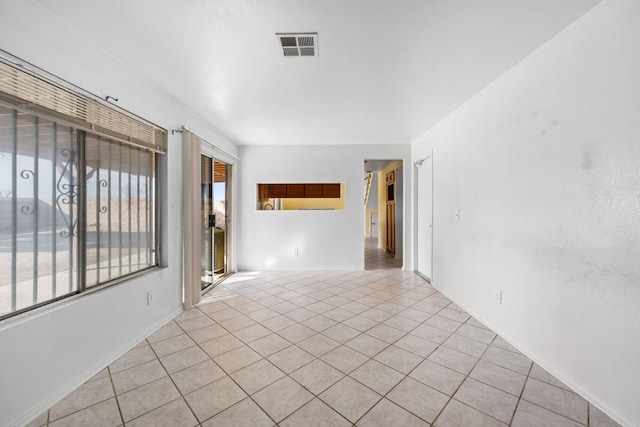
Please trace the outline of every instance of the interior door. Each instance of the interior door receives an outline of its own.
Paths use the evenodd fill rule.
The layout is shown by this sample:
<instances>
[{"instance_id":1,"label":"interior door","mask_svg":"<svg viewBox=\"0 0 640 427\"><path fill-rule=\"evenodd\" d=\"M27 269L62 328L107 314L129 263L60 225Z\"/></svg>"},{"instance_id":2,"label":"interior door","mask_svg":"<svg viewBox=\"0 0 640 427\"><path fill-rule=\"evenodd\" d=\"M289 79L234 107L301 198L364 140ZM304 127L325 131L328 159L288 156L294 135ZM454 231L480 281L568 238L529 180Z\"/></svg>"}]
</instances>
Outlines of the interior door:
<instances>
[{"instance_id":1,"label":"interior door","mask_svg":"<svg viewBox=\"0 0 640 427\"><path fill-rule=\"evenodd\" d=\"M379 237L378 236L378 214L376 213L371 213L370 218L370 237L375 238Z\"/></svg>"},{"instance_id":2,"label":"interior door","mask_svg":"<svg viewBox=\"0 0 640 427\"><path fill-rule=\"evenodd\" d=\"M417 272L431 281L432 275L432 214L433 190L432 157L428 157L417 168L417 244Z\"/></svg>"},{"instance_id":3,"label":"interior door","mask_svg":"<svg viewBox=\"0 0 640 427\"><path fill-rule=\"evenodd\" d=\"M395 254L395 242L396 244L395 233L396 224L395 217L395 172L393 171L386 174L386 187L387 191L386 206L386 251L392 254Z\"/></svg>"},{"instance_id":4,"label":"interior door","mask_svg":"<svg viewBox=\"0 0 640 427\"><path fill-rule=\"evenodd\" d=\"M395 245L396 241L395 226L395 201L390 201L392 202L387 202L387 227L386 225L387 234L386 232L387 237L386 248L388 253L395 254Z\"/></svg>"}]
</instances>

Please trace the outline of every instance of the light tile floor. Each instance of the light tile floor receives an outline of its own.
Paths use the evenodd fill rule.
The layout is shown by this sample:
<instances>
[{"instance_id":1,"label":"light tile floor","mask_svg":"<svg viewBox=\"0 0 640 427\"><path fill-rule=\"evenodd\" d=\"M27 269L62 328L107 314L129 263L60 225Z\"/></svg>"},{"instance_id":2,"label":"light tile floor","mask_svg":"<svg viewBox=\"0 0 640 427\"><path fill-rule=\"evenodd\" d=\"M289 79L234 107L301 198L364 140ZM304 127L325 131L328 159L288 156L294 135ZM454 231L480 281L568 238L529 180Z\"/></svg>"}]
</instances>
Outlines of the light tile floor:
<instances>
[{"instance_id":1,"label":"light tile floor","mask_svg":"<svg viewBox=\"0 0 640 427\"><path fill-rule=\"evenodd\" d=\"M377 247L378 242L378 238L365 238L365 271L395 268L401 268L403 263L402 259L396 259L390 254L382 250Z\"/></svg>"},{"instance_id":2,"label":"light tile floor","mask_svg":"<svg viewBox=\"0 0 640 427\"><path fill-rule=\"evenodd\" d=\"M370 253L375 262L368 264L368 271L238 273L209 292L199 306L175 318L30 424L34 426L360 426L436 426L440 427L495 426L616 426L613 421L411 272L385 268L385 261L396 267L398 262L383 253Z\"/></svg>"}]
</instances>

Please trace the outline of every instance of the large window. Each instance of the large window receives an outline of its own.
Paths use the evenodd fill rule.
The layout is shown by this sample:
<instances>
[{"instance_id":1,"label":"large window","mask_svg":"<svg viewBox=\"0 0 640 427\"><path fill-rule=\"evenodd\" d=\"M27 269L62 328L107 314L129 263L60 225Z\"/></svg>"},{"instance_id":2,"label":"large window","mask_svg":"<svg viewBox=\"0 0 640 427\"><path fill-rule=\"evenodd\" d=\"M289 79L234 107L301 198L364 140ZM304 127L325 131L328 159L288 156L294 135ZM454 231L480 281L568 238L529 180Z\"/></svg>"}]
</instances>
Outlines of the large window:
<instances>
[{"instance_id":1,"label":"large window","mask_svg":"<svg viewBox=\"0 0 640 427\"><path fill-rule=\"evenodd\" d=\"M93 286L102 282L147 268L155 264L155 164L154 153L107 139L87 134L85 142L86 170L86 199L87 237L86 254L87 258L86 279L87 286Z\"/></svg>"},{"instance_id":2,"label":"large window","mask_svg":"<svg viewBox=\"0 0 640 427\"><path fill-rule=\"evenodd\" d=\"M6 106L0 105L0 267L0 319L151 267L156 266L156 153L152 150L121 142Z\"/></svg>"}]
</instances>

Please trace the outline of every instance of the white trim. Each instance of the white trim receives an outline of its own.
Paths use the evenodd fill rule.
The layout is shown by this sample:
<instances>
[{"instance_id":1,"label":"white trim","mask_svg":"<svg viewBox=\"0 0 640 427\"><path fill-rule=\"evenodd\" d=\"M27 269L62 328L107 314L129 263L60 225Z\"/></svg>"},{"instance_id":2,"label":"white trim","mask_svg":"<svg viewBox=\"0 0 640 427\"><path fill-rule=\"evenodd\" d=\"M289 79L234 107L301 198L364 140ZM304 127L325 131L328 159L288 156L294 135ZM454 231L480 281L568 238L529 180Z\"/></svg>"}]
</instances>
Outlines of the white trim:
<instances>
[{"instance_id":1,"label":"white trim","mask_svg":"<svg viewBox=\"0 0 640 427\"><path fill-rule=\"evenodd\" d=\"M434 207L433 201L434 199L433 164L433 149L431 153L424 158L415 162L414 163L415 170L414 175L414 186L413 193L415 202L413 208L414 217L412 223L414 229L413 238L413 256L414 266L413 271L423 278L429 281L430 284L433 280L434 270ZM419 179L419 170L423 165L425 161L431 159L431 232L431 253L430 270L431 277L429 278L418 271L418 259L419 255L418 248L418 229L419 205L418 201L420 188L418 183Z\"/></svg>"}]
</instances>

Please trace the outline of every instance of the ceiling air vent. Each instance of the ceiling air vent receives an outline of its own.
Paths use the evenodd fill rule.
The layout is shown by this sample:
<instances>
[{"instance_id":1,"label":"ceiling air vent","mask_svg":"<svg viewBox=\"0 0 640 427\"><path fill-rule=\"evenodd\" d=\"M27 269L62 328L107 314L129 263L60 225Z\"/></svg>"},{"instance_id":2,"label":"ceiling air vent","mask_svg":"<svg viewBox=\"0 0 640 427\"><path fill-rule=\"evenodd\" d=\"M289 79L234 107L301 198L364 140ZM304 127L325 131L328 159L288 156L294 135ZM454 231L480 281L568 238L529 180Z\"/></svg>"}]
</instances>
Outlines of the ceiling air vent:
<instances>
[{"instance_id":1,"label":"ceiling air vent","mask_svg":"<svg viewBox=\"0 0 640 427\"><path fill-rule=\"evenodd\" d=\"M318 56L318 37L317 33L276 33L283 51L283 55L286 57L305 56Z\"/></svg>"}]
</instances>

